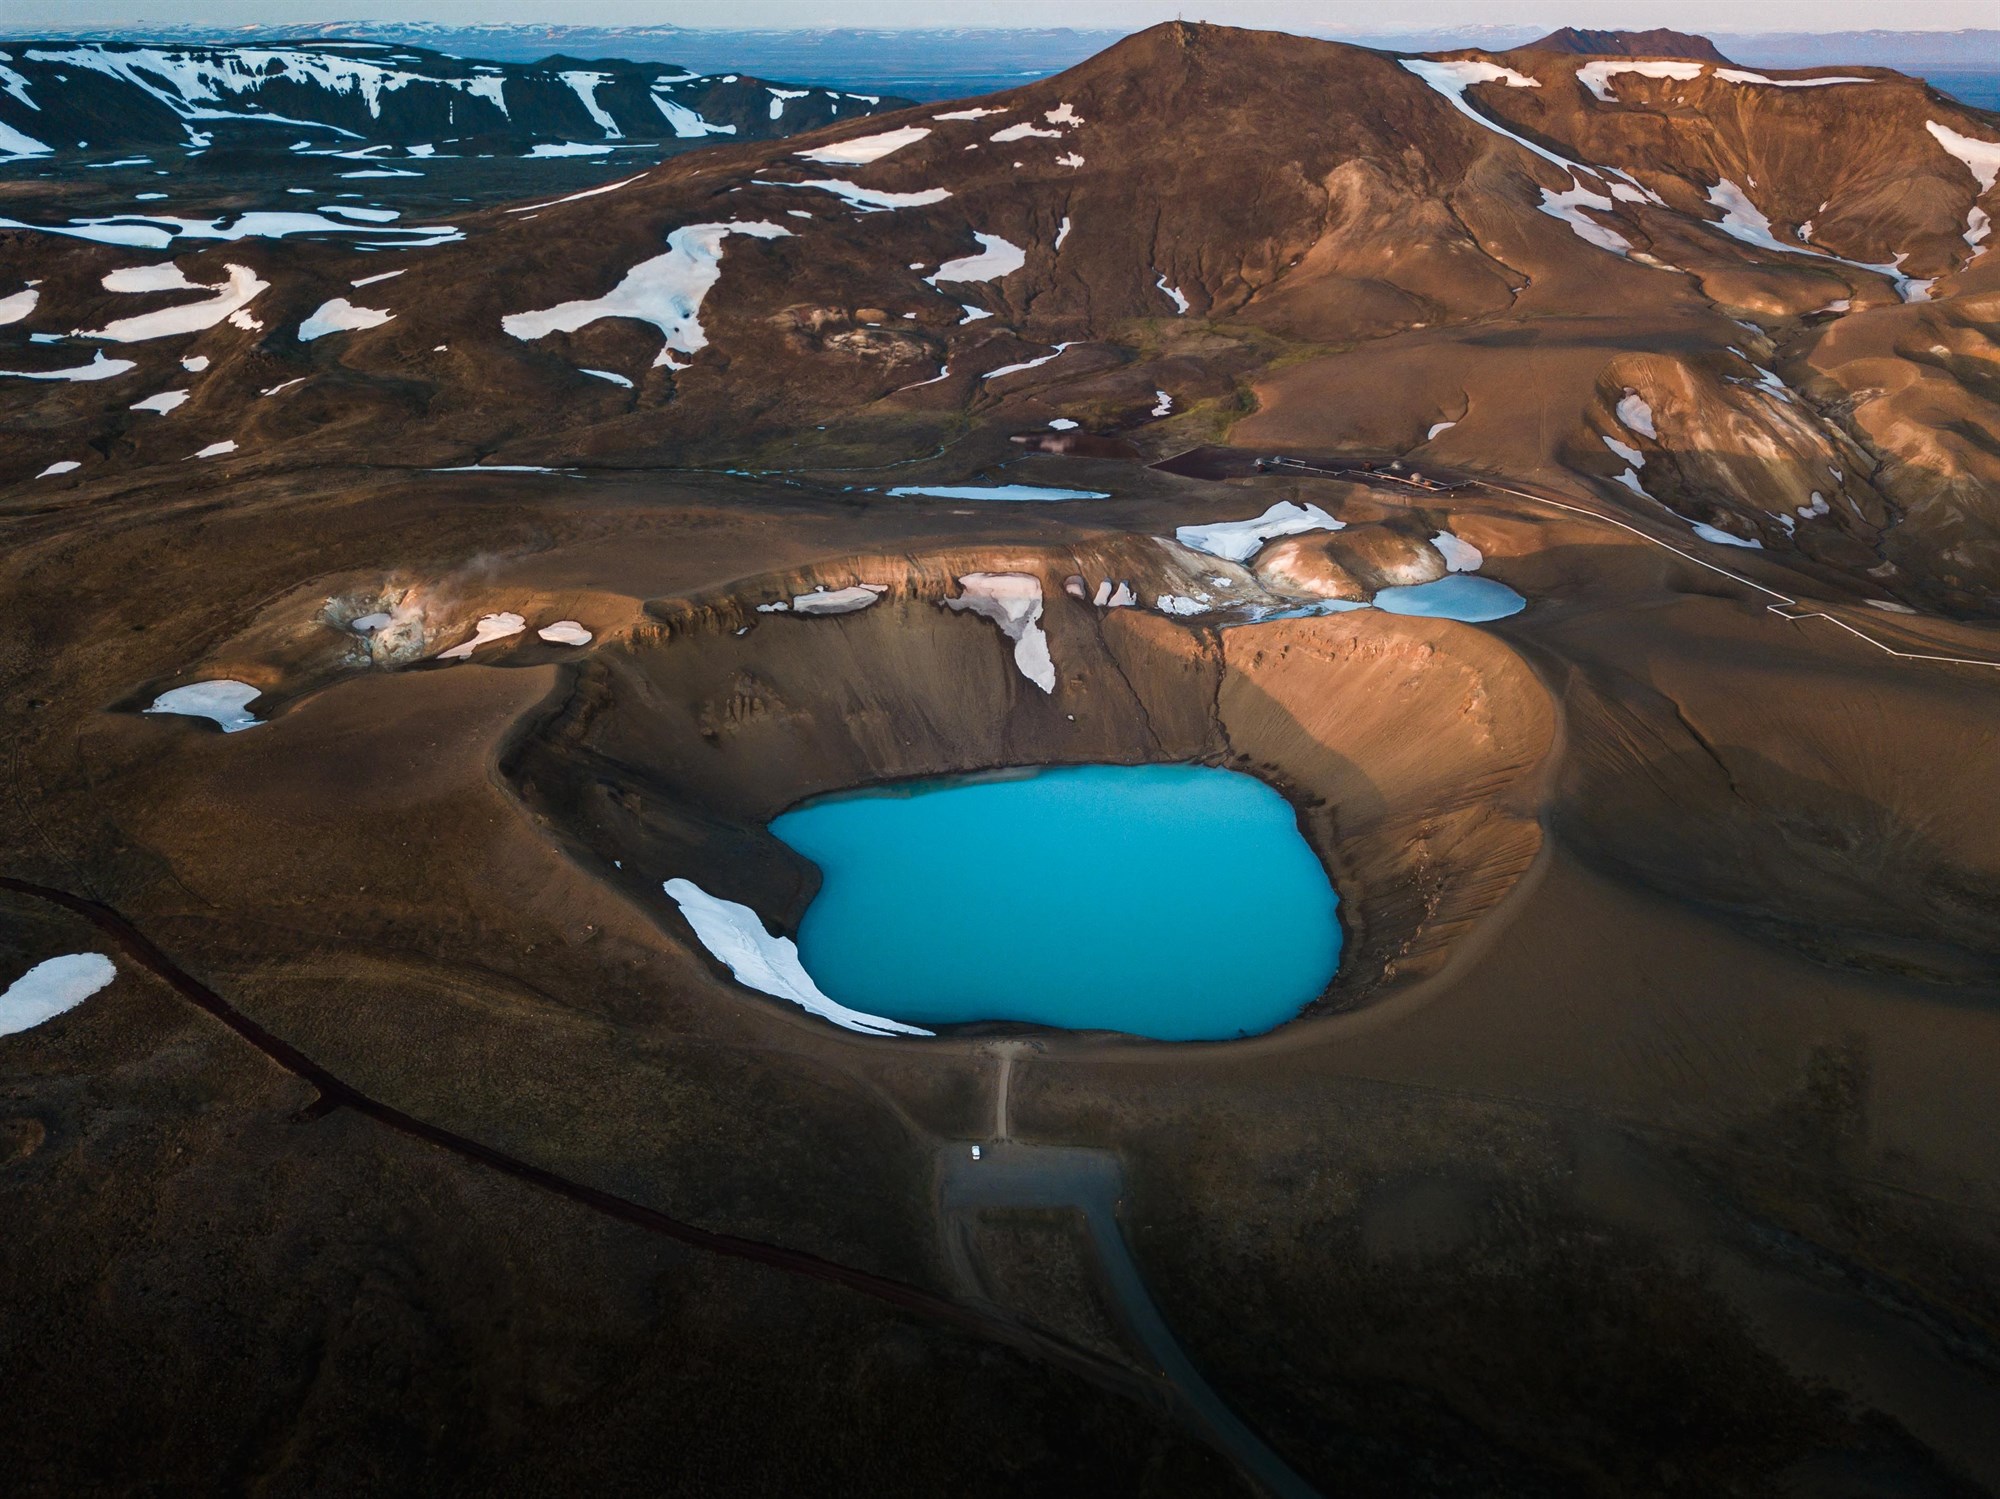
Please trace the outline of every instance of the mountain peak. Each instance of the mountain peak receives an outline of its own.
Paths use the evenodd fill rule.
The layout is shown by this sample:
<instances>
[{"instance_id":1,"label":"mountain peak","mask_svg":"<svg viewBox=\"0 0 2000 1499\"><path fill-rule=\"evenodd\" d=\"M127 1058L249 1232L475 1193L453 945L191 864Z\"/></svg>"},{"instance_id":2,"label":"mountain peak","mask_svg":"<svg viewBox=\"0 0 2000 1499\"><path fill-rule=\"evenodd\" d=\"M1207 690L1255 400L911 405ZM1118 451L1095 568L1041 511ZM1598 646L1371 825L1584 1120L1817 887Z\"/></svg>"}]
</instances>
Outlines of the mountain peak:
<instances>
[{"instance_id":1,"label":"mountain peak","mask_svg":"<svg viewBox=\"0 0 2000 1499\"><path fill-rule=\"evenodd\" d=\"M1592 29L1564 27L1516 50L1554 52L1585 55L1661 58L1680 58L1719 63L1729 61L1710 40L1702 36L1660 27L1642 31Z\"/></svg>"}]
</instances>

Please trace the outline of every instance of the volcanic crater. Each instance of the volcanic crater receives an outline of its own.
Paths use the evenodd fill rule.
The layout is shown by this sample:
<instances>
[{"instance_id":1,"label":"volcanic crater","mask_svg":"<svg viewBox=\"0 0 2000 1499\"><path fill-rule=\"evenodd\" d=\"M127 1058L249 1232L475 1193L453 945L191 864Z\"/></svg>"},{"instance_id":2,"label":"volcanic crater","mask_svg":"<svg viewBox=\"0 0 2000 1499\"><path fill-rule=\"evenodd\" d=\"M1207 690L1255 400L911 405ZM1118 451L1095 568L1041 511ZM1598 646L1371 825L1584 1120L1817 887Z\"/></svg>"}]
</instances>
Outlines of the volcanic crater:
<instances>
[{"instance_id":1,"label":"volcanic crater","mask_svg":"<svg viewBox=\"0 0 2000 1499\"><path fill-rule=\"evenodd\" d=\"M1301 831L1339 889L1345 938L1339 974L1311 1010L1352 1009L1439 969L1458 942L1531 866L1541 842L1533 806L1556 722L1545 689L1502 640L1458 625L1356 613L1207 629L1075 597L1063 584L1107 570L1086 548L862 556L806 571L746 580L714 595L651 601L644 624L574 667L502 761L504 776L563 839L679 926L659 882L681 876L758 912L773 929L793 933L819 887L819 871L766 830L775 815L804 800L852 788L1027 766L1193 762L1247 771L1279 789L1295 806ZM1056 685L1045 693L1023 673L994 624L940 607L974 579L1001 575L1038 581ZM879 602L833 618L760 614L744 601L858 587L882 587ZM1105 851L1050 847L1050 860L1098 857ZM939 848L939 860L977 854Z\"/></svg>"}]
</instances>

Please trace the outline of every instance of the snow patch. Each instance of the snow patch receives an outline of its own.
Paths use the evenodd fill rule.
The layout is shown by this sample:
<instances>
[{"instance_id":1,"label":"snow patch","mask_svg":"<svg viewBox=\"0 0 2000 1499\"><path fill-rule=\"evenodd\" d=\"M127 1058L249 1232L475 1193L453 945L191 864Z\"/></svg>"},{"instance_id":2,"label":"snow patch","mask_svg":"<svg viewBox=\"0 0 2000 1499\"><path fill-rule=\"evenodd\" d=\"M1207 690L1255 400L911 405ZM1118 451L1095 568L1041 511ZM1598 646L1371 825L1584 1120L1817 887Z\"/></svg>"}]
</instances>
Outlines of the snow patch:
<instances>
[{"instance_id":1,"label":"snow patch","mask_svg":"<svg viewBox=\"0 0 2000 1499\"><path fill-rule=\"evenodd\" d=\"M1606 60L1587 63L1577 70L1576 77L1601 102L1618 102L1608 81L1616 75L1628 73L1651 78L1691 81L1702 76L1703 65L1697 62L1685 61L1644 61Z\"/></svg>"},{"instance_id":2,"label":"snow patch","mask_svg":"<svg viewBox=\"0 0 2000 1499\"><path fill-rule=\"evenodd\" d=\"M580 646L590 643L593 637L591 632L576 621L565 619L540 628L537 632L538 637L546 642L563 645Z\"/></svg>"},{"instance_id":3,"label":"snow patch","mask_svg":"<svg viewBox=\"0 0 2000 1499\"><path fill-rule=\"evenodd\" d=\"M870 189L839 179L819 179L788 183L753 179L753 185L821 190L833 194L852 207L864 212L923 206L943 201L953 195L948 189L936 188L907 192L898 192Z\"/></svg>"},{"instance_id":4,"label":"snow patch","mask_svg":"<svg viewBox=\"0 0 2000 1499\"><path fill-rule=\"evenodd\" d=\"M1976 198L1991 192L2000 178L2000 144L1963 135L1936 121L1927 121L1926 129L1944 149L1971 172L1977 184ZM1975 202L1968 215L1964 238L1970 247L1977 249L1990 236L1991 224L1988 212Z\"/></svg>"},{"instance_id":5,"label":"snow patch","mask_svg":"<svg viewBox=\"0 0 2000 1499\"><path fill-rule=\"evenodd\" d=\"M81 465L79 460L59 460L51 463L36 475L38 479L65 474L77 470Z\"/></svg>"},{"instance_id":6,"label":"snow patch","mask_svg":"<svg viewBox=\"0 0 2000 1499\"><path fill-rule=\"evenodd\" d=\"M849 1009L824 994L803 967L792 939L770 935L752 907L712 896L690 880L677 878L664 881L662 889L673 899L701 945L730 971L736 981L748 988L794 1004L848 1030L871 1035L932 1035L924 1029Z\"/></svg>"},{"instance_id":7,"label":"snow patch","mask_svg":"<svg viewBox=\"0 0 2000 1499\"><path fill-rule=\"evenodd\" d=\"M1574 164L1498 124L1474 109L1464 95L1474 84L1501 83L1510 88L1539 88L1539 81L1493 63L1468 59L1445 61L1426 59L1405 58L1399 60L1405 69L1415 74L1446 99L1456 109L1482 127L1513 141L1537 155L1567 170Z\"/></svg>"},{"instance_id":8,"label":"snow patch","mask_svg":"<svg viewBox=\"0 0 2000 1499\"><path fill-rule=\"evenodd\" d=\"M0 370L0 377L80 382L101 380L121 375L137 367L136 362L131 360L107 358L102 350L98 350L89 364L57 370L41 371L12 371Z\"/></svg>"},{"instance_id":9,"label":"snow patch","mask_svg":"<svg viewBox=\"0 0 2000 1499\"><path fill-rule=\"evenodd\" d=\"M1157 288L1173 301L1177 315L1186 315L1190 309L1189 299L1176 287L1168 286L1166 275L1163 271L1156 281Z\"/></svg>"},{"instance_id":10,"label":"snow patch","mask_svg":"<svg viewBox=\"0 0 2000 1499\"><path fill-rule=\"evenodd\" d=\"M1426 432L1426 441L1432 441L1458 424L1455 420L1447 420L1433 424Z\"/></svg>"},{"instance_id":11,"label":"snow patch","mask_svg":"<svg viewBox=\"0 0 2000 1499\"><path fill-rule=\"evenodd\" d=\"M1483 565L1484 557L1480 550L1447 530L1434 534L1430 539L1432 544L1444 559L1448 571L1455 573L1474 573Z\"/></svg>"},{"instance_id":12,"label":"snow patch","mask_svg":"<svg viewBox=\"0 0 2000 1499\"><path fill-rule=\"evenodd\" d=\"M1540 188L1539 210L1568 224L1575 234L1589 244L1623 257L1629 256L1633 246L1621 234L1591 219L1580 210L1586 207L1608 213L1615 207L1611 198L1592 191L1573 178L1573 187L1567 192L1558 193L1546 188Z\"/></svg>"},{"instance_id":13,"label":"snow patch","mask_svg":"<svg viewBox=\"0 0 2000 1499\"><path fill-rule=\"evenodd\" d=\"M655 93L650 96L679 139L695 139L713 135L735 135L737 131L735 124L716 124L709 122L697 112Z\"/></svg>"},{"instance_id":14,"label":"snow patch","mask_svg":"<svg viewBox=\"0 0 2000 1499\"><path fill-rule=\"evenodd\" d=\"M572 193L556 199L511 208L506 211L515 214L526 214L612 192L642 180L646 174L642 173L625 179ZM355 281L355 285L366 284Z\"/></svg>"},{"instance_id":15,"label":"snow patch","mask_svg":"<svg viewBox=\"0 0 2000 1499\"><path fill-rule=\"evenodd\" d=\"M1753 247L1828 260L1888 277L1896 285L1900 299L1906 302L1928 301L1929 282L1908 277L1900 268L1908 252L1900 252L1890 264L1863 263L1800 243L1780 241L1773 233L1768 219L1733 181L1724 177L1707 194L1708 203L1722 211L1722 221L1711 226Z\"/></svg>"},{"instance_id":16,"label":"snow patch","mask_svg":"<svg viewBox=\"0 0 2000 1499\"><path fill-rule=\"evenodd\" d=\"M1737 68L1716 68L1714 75L1717 79L1735 83L1795 88L1872 83L1874 79L1849 75L1832 75L1803 78L1776 79L1763 74Z\"/></svg>"},{"instance_id":17,"label":"snow patch","mask_svg":"<svg viewBox=\"0 0 2000 1499\"><path fill-rule=\"evenodd\" d=\"M1057 359L1069 347L1074 346L1074 342L1064 342L1056 345L1049 354L1025 361L1003 366L985 373L980 378L984 380L991 380L1043 366Z\"/></svg>"},{"instance_id":18,"label":"snow patch","mask_svg":"<svg viewBox=\"0 0 2000 1499\"><path fill-rule=\"evenodd\" d=\"M558 72L557 77L573 91L589 117L602 130L607 140L624 138L614 118L597 103L595 96L597 87L611 79L609 74L583 71Z\"/></svg>"},{"instance_id":19,"label":"snow patch","mask_svg":"<svg viewBox=\"0 0 2000 1499\"><path fill-rule=\"evenodd\" d=\"M810 593L794 596L791 602L791 612L812 617L854 613L871 606L887 591L887 585L864 583L836 590L819 589Z\"/></svg>"},{"instance_id":20,"label":"snow patch","mask_svg":"<svg viewBox=\"0 0 2000 1499\"><path fill-rule=\"evenodd\" d=\"M1271 539L1319 530L1338 531L1346 525L1316 505L1279 501L1257 517L1245 520L1177 527L1176 539L1187 547L1237 563L1247 562Z\"/></svg>"},{"instance_id":21,"label":"snow patch","mask_svg":"<svg viewBox=\"0 0 2000 1499\"><path fill-rule=\"evenodd\" d=\"M363 330L379 326L393 319L394 314L382 310L356 306L343 298L335 298L326 302L300 324L297 336L300 342L310 342L334 332Z\"/></svg>"},{"instance_id":22,"label":"snow patch","mask_svg":"<svg viewBox=\"0 0 2000 1499\"><path fill-rule=\"evenodd\" d=\"M1652 411L1648 403L1637 392L1627 391L1618 402L1615 409L1618 420L1628 429L1653 440L1658 440Z\"/></svg>"},{"instance_id":23,"label":"snow patch","mask_svg":"<svg viewBox=\"0 0 2000 1499\"><path fill-rule=\"evenodd\" d=\"M213 285L191 281L172 262L150 266L122 268L105 274L102 284L113 292L153 292L169 290L195 290L215 293L211 298L114 320L101 329L75 335L126 343L139 342L203 331L222 322L244 307L270 285L247 266L232 264L225 266L227 281Z\"/></svg>"},{"instance_id":24,"label":"snow patch","mask_svg":"<svg viewBox=\"0 0 2000 1499\"><path fill-rule=\"evenodd\" d=\"M6 123L0 121L0 160L12 160L52 154L54 149Z\"/></svg>"},{"instance_id":25,"label":"snow patch","mask_svg":"<svg viewBox=\"0 0 2000 1499\"><path fill-rule=\"evenodd\" d=\"M685 368L672 359L673 354L692 355L708 345L699 317L700 304L719 279L723 242L731 233L764 239L791 237L789 229L767 222L689 224L670 233L667 252L632 267L612 290L597 298L574 300L545 310L506 315L501 321L505 332L526 342L558 331L571 332L603 318L624 317L650 323L662 332L665 341L653 367Z\"/></svg>"},{"instance_id":26,"label":"snow patch","mask_svg":"<svg viewBox=\"0 0 2000 1499\"><path fill-rule=\"evenodd\" d=\"M1602 440L1605 446L1634 469L1642 468L1645 463L1644 455L1637 449L1611 436L1604 436Z\"/></svg>"},{"instance_id":27,"label":"snow patch","mask_svg":"<svg viewBox=\"0 0 2000 1499\"><path fill-rule=\"evenodd\" d=\"M156 412L163 415L179 407L189 399L189 392L184 389L161 392L134 403L127 409L137 411L145 411Z\"/></svg>"},{"instance_id":28,"label":"snow patch","mask_svg":"<svg viewBox=\"0 0 2000 1499\"><path fill-rule=\"evenodd\" d=\"M510 637L521 633L525 627L524 617L511 611L484 615L476 624L474 638L438 654L437 660L458 660L469 659L478 647L491 641Z\"/></svg>"},{"instance_id":29,"label":"snow patch","mask_svg":"<svg viewBox=\"0 0 2000 1499\"><path fill-rule=\"evenodd\" d=\"M1038 128L1033 123L1024 121L997 131L990 139L996 143L1009 143L1031 137L1039 137L1057 139L1061 138L1061 131Z\"/></svg>"},{"instance_id":30,"label":"snow patch","mask_svg":"<svg viewBox=\"0 0 2000 1499\"><path fill-rule=\"evenodd\" d=\"M224 733L235 733L264 722L247 711L247 705L261 695L261 688L232 679L216 679L175 688L157 697L144 713L202 717L214 721Z\"/></svg>"},{"instance_id":31,"label":"snow patch","mask_svg":"<svg viewBox=\"0 0 2000 1499\"><path fill-rule=\"evenodd\" d=\"M856 166L868 164L881 159L928 136L932 132L923 126L907 126L897 129L855 138L825 146L798 151L796 155L824 165L841 166Z\"/></svg>"},{"instance_id":32,"label":"snow patch","mask_svg":"<svg viewBox=\"0 0 2000 1499\"><path fill-rule=\"evenodd\" d=\"M1041 579L1029 574L977 572L960 576L961 595L940 601L954 612L970 611L992 621L1005 637L1015 642L1013 658L1022 675L1048 695L1053 693L1057 681L1046 636L1039 623L1044 605Z\"/></svg>"},{"instance_id":33,"label":"snow patch","mask_svg":"<svg viewBox=\"0 0 2000 1499\"><path fill-rule=\"evenodd\" d=\"M944 262L926 281L935 287L942 282L963 283L998 280L1023 268L1026 262L1025 250L1000 236L974 231L974 237L980 246L978 253Z\"/></svg>"},{"instance_id":34,"label":"snow patch","mask_svg":"<svg viewBox=\"0 0 2000 1499\"><path fill-rule=\"evenodd\" d=\"M0 1036L16 1035L74 1008L109 985L117 976L116 965L105 953L86 952L51 957L33 966L0 993Z\"/></svg>"},{"instance_id":35,"label":"snow patch","mask_svg":"<svg viewBox=\"0 0 2000 1499\"><path fill-rule=\"evenodd\" d=\"M1696 535L1712 543L1752 549L1762 549L1761 540L1743 538L1703 522L1690 522Z\"/></svg>"}]
</instances>

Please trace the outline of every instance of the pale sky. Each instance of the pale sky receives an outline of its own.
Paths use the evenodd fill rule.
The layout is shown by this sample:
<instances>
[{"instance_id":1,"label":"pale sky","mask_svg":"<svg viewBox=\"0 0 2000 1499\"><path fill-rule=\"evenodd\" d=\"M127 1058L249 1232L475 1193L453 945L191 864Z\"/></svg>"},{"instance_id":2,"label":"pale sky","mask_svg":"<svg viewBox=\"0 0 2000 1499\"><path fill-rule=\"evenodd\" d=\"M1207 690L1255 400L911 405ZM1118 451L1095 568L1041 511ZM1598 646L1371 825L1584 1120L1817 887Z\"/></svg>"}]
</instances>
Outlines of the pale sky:
<instances>
[{"instance_id":1,"label":"pale sky","mask_svg":"<svg viewBox=\"0 0 2000 1499\"><path fill-rule=\"evenodd\" d=\"M1929 0L1921 7L1870 0L1678 0L1673 6L1601 0L1428 0L1387 5L1328 4L1307 0L1194 0L1184 10L1170 0L1097 0L1081 7L1072 0L731 0L727 5L665 6L649 0L416 0L404 6L378 0L179 0L0 0L0 31L18 34L110 26L122 23L244 25L278 30L304 22L359 18L435 21L460 25L482 22L556 22L586 25L667 24L706 29L879 27L1063 27L1132 30L1185 13L1187 18L1316 34L1361 34L1473 25L1533 24L1729 31L1934 30L2000 25L1994 0Z\"/></svg>"}]
</instances>

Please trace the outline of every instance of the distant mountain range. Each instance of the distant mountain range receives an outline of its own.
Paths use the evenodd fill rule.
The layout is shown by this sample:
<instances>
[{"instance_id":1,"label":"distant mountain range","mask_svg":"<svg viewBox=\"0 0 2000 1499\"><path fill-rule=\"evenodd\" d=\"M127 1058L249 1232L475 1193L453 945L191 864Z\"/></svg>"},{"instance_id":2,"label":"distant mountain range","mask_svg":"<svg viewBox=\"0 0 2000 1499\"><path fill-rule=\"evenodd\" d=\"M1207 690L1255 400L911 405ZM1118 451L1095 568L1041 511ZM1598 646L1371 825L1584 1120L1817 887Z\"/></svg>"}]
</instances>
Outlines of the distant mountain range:
<instances>
[{"instance_id":1,"label":"distant mountain range","mask_svg":"<svg viewBox=\"0 0 2000 1499\"><path fill-rule=\"evenodd\" d=\"M545 24L454 25L420 22L342 21L285 29L289 38L360 38L502 61L535 61L553 54L673 62L709 73L736 69L839 86L890 87L914 80L948 92L973 92L966 81L1036 78L1075 65L1116 42L1124 33L1111 29L735 30L657 26L609 27ZM1884 30L1711 33L1718 46L1734 60L1754 66L1793 67L1864 63L1920 73L2000 73L2000 29ZM1502 52L1538 39L1548 28L1533 26L1472 26L1371 32L1327 28L1313 34L1361 45L1411 53L1471 48ZM272 35L263 28L169 27L109 28L71 33L77 37L237 44Z\"/></svg>"},{"instance_id":2,"label":"distant mountain range","mask_svg":"<svg viewBox=\"0 0 2000 1499\"><path fill-rule=\"evenodd\" d=\"M736 72L713 74L659 63L546 56L536 63L471 61L405 42L315 40L278 43L130 42L83 40L8 42L0 50L0 159L39 156L73 148L122 149L211 143L289 146L302 133L317 144L373 145L453 142L463 149L564 154L566 146L601 151L607 143L769 139L904 104L899 98L824 87L790 87Z\"/></svg>"}]
</instances>

